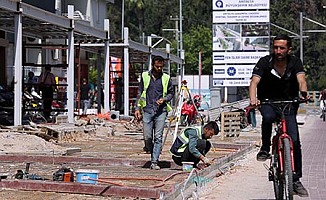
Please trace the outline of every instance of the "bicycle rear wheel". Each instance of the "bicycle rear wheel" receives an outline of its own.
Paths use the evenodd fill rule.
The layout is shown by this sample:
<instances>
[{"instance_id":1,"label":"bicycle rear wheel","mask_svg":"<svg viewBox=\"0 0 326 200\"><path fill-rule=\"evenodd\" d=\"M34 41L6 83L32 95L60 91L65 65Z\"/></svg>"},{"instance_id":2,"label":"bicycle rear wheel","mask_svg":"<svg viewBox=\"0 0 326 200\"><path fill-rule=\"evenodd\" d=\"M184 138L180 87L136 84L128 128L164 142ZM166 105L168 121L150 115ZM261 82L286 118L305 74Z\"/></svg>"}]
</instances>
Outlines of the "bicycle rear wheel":
<instances>
[{"instance_id":1,"label":"bicycle rear wheel","mask_svg":"<svg viewBox=\"0 0 326 200\"><path fill-rule=\"evenodd\" d=\"M272 152L273 154L271 163L272 167L273 177L274 195L275 193L276 200L283 200L283 180L281 176L280 167L278 151L278 149L279 148L275 147Z\"/></svg>"},{"instance_id":2,"label":"bicycle rear wheel","mask_svg":"<svg viewBox=\"0 0 326 200\"><path fill-rule=\"evenodd\" d=\"M284 138L283 140L283 144L284 164L284 174L283 172L284 178L284 185L285 199L288 200L293 200L293 174L292 161L291 154L290 141L288 138Z\"/></svg>"}]
</instances>

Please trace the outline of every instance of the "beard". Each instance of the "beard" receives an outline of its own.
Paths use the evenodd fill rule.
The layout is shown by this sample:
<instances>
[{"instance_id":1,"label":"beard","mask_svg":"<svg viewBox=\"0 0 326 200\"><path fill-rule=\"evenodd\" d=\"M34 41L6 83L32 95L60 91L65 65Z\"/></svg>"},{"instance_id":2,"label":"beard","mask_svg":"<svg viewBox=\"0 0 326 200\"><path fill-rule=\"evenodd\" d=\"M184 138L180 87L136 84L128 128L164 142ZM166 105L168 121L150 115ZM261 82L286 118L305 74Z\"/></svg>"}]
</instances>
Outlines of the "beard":
<instances>
[{"instance_id":1,"label":"beard","mask_svg":"<svg viewBox=\"0 0 326 200\"><path fill-rule=\"evenodd\" d=\"M276 54L275 59L276 57L276 60L280 62L285 60L286 59L286 55L280 54Z\"/></svg>"},{"instance_id":2,"label":"beard","mask_svg":"<svg viewBox=\"0 0 326 200\"><path fill-rule=\"evenodd\" d=\"M152 69L154 73L159 74L161 74L163 72L163 68L162 70L157 70L154 66Z\"/></svg>"}]
</instances>

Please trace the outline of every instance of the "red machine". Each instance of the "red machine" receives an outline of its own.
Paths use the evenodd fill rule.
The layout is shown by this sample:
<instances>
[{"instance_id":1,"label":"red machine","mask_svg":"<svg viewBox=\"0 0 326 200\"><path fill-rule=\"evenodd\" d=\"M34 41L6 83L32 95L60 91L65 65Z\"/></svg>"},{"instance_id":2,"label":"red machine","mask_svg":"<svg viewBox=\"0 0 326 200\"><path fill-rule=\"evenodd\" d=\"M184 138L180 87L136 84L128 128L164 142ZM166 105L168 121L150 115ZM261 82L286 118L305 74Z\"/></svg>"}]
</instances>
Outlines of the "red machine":
<instances>
[{"instance_id":1,"label":"red machine","mask_svg":"<svg viewBox=\"0 0 326 200\"><path fill-rule=\"evenodd\" d=\"M195 95L193 98L194 103L193 101L192 103L192 99L190 99L183 103L181 110L181 115L180 119L181 125L185 126L187 125L196 124L197 120L196 121L198 115L197 110L199 109L200 105L200 97L199 95ZM196 109L195 107L196 105Z\"/></svg>"}]
</instances>

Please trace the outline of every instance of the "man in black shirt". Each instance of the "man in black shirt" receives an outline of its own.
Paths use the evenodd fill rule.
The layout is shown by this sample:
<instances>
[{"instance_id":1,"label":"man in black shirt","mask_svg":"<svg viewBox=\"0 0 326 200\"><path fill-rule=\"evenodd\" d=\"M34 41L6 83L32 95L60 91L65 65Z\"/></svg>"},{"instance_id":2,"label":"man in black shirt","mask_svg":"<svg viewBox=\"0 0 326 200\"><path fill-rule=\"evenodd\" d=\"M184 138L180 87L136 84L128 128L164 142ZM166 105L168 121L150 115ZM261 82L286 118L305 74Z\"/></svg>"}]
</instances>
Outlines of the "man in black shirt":
<instances>
[{"instance_id":1,"label":"man in black shirt","mask_svg":"<svg viewBox=\"0 0 326 200\"><path fill-rule=\"evenodd\" d=\"M285 35L278 35L273 42L273 54L264 57L260 59L254 68L249 89L250 103L252 105L259 105L261 100L267 99L272 100L291 100L298 96L300 90L301 98L309 99L307 92L307 86L302 63L300 59L294 56L289 55L292 50L291 38ZM293 142L294 154L294 159L295 173L293 177L294 185L294 192L301 196L308 196L308 193L299 180L302 176L302 160L301 147L296 117L298 106L292 106L290 110L285 115L287 123L287 130ZM264 104L259 108L262 116L262 146L257 156L257 161L265 161L270 156L269 154L271 143L272 124L279 113L273 106Z\"/></svg>"},{"instance_id":2,"label":"man in black shirt","mask_svg":"<svg viewBox=\"0 0 326 200\"><path fill-rule=\"evenodd\" d=\"M89 107L90 98L89 95L91 92L91 88L89 84L87 84L87 82L86 78L83 78L82 83L80 87L80 96L81 104L83 111L83 115L86 115L88 107Z\"/></svg>"}]
</instances>

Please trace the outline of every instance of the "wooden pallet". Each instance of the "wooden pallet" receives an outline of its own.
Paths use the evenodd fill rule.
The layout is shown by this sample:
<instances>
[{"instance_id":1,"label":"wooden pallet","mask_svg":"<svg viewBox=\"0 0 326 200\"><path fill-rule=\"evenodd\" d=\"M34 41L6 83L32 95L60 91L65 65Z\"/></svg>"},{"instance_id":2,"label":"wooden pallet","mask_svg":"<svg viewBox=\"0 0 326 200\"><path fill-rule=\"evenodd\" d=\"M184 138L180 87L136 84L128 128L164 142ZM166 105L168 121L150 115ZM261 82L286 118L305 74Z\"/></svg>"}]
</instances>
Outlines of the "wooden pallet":
<instances>
[{"instance_id":1,"label":"wooden pallet","mask_svg":"<svg viewBox=\"0 0 326 200\"><path fill-rule=\"evenodd\" d=\"M232 137L230 136L238 137L240 134L240 118L241 112L222 112L221 115L221 139L224 140L224 137Z\"/></svg>"}]
</instances>

